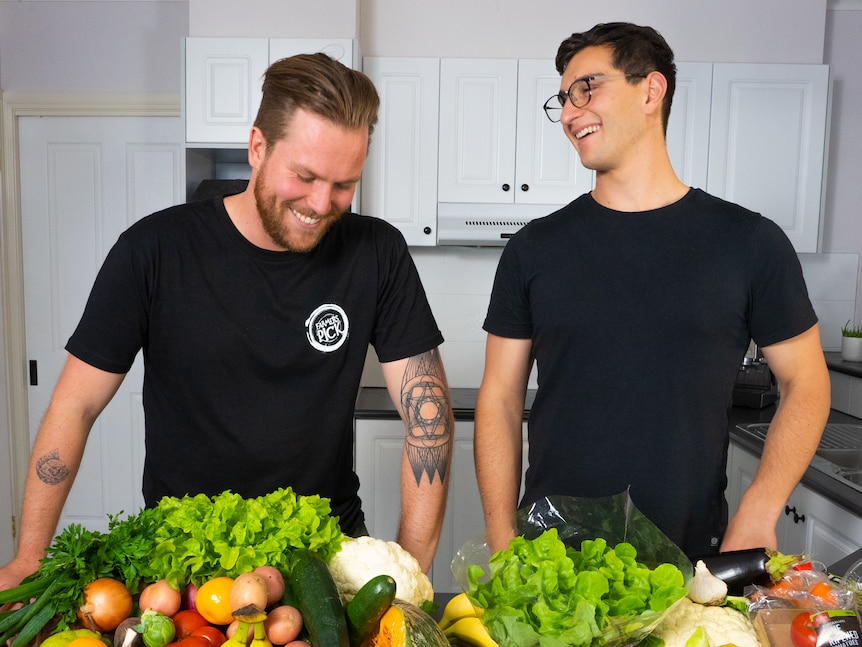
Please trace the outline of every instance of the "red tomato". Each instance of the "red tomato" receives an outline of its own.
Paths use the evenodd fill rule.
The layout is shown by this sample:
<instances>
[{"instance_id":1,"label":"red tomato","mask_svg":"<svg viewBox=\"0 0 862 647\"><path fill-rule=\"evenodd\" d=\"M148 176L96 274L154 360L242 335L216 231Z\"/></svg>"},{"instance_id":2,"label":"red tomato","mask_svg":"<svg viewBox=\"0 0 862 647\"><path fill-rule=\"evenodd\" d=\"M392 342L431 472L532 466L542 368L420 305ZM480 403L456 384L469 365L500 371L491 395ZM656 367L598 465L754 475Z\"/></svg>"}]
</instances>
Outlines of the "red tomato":
<instances>
[{"instance_id":1,"label":"red tomato","mask_svg":"<svg viewBox=\"0 0 862 647\"><path fill-rule=\"evenodd\" d=\"M209 640L202 636L189 636L178 641L169 644L167 647L210 647L211 644Z\"/></svg>"},{"instance_id":2,"label":"red tomato","mask_svg":"<svg viewBox=\"0 0 862 647\"><path fill-rule=\"evenodd\" d=\"M210 643L211 647L220 647L227 639L224 633L223 633L217 628L208 624L207 626L200 627L192 631L191 636L194 637L198 636L206 638Z\"/></svg>"},{"instance_id":3,"label":"red tomato","mask_svg":"<svg viewBox=\"0 0 862 647\"><path fill-rule=\"evenodd\" d=\"M177 641L191 635L194 630L202 627L209 626L209 622L196 610L186 609L178 611L172 618L175 626L175 633Z\"/></svg>"},{"instance_id":4,"label":"red tomato","mask_svg":"<svg viewBox=\"0 0 862 647\"><path fill-rule=\"evenodd\" d=\"M817 647L817 634L814 628L810 613L806 611L798 614L792 622L790 630L791 641L795 647Z\"/></svg>"}]
</instances>

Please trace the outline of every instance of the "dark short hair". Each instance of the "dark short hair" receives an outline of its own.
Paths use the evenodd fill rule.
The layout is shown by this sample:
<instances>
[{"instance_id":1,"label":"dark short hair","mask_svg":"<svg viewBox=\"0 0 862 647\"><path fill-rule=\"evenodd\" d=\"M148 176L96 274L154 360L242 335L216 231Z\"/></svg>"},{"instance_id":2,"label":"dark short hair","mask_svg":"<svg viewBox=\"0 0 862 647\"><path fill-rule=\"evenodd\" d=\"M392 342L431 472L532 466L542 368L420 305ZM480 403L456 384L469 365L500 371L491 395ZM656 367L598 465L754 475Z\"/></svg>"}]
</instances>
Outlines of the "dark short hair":
<instances>
[{"instance_id":1,"label":"dark short hair","mask_svg":"<svg viewBox=\"0 0 862 647\"><path fill-rule=\"evenodd\" d=\"M269 148L286 136L291 119L297 108L301 108L324 118L337 125L352 129L367 127L370 136L376 123L380 100L374 85L366 75L350 68L323 53L297 55L281 59L270 65L264 76L261 103L254 123L261 131Z\"/></svg>"},{"instance_id":2,"label":"dark short hair","mask_svg":"<svg viewBox=\"0 0 862 647\"><path fill-rule=\"evenodd\" d=\"M676 83L676 68L673 51L663 37L654 28L623 22L599 23L586 32L574 33L562 42L558 49L555 61L557 71L562 75L571 58L585 48L593 46L606 46L612 50L612 63L614 67L626 74L642 74L654 71L661 73L667 79L667 89L662 108L663 125L666 132ZM636 78L629 81L635 83L641 80Z\"/></svg>"}]
</instances>

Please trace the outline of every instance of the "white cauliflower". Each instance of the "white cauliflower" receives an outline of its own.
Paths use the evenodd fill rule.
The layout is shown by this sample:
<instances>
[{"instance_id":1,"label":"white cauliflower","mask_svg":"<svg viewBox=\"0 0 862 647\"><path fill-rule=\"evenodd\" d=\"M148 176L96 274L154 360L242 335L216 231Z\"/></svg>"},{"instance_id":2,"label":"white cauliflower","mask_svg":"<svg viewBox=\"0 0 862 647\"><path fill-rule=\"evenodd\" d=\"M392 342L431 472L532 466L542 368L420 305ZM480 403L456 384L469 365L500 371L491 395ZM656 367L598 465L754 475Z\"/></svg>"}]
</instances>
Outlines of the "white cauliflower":
<instances>
[{"instance_id":1,"label":"white cauliflower","mask_svg":"<svg viewBox=\"0 0 862 647\"><path fill-rule=\"evenodd\" d=\"M703 627L711 647L718 647L731 644L741 647L760 647L760 643L750 619L746 615L735 609L729 607L709 606L695 603L686 597L682 599L671 608L652 634L665 640L665 647L685 647L686 642L699 627Z\"/></svg>"},{"instance_id":2,"label":"white cauliflower","mask_svg":"<svg viewBox=\"0 0 862 647\"><path fill-rule=\"evenodd\" d=\"M374 577L383 574L391 576L396 581L396 598L420 606L424 600L433 600L433 589L429 578L423 573L417 560L397 543L366 536L344 540L341 546L341 550L333 556L328 565L343 603L349 601L364 584Z\"/></svg>"}]
</instances>

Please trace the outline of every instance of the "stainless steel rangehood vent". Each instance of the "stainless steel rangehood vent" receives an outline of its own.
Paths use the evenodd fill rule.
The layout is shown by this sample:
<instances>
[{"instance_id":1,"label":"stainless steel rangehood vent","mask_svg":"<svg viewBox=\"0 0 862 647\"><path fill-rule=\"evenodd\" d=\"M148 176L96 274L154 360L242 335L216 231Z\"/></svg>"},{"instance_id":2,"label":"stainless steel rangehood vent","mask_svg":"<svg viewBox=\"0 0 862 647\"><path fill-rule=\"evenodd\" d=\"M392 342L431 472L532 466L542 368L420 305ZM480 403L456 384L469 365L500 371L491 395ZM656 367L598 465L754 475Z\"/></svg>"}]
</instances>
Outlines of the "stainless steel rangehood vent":
<instances>
[{"instance_id":1,"label":"stainless steel rangehood vent","mask_svg":"<svg viewBox=\"0 0 862 647\"><path fill-rule=\"evenodd\" d=\"M549 214L557 210L560 206L550 205L438 203L437 224L438 230L437 245L484 246L504 246L511 236L532 220Z\"/></svg>"}]
</instances>

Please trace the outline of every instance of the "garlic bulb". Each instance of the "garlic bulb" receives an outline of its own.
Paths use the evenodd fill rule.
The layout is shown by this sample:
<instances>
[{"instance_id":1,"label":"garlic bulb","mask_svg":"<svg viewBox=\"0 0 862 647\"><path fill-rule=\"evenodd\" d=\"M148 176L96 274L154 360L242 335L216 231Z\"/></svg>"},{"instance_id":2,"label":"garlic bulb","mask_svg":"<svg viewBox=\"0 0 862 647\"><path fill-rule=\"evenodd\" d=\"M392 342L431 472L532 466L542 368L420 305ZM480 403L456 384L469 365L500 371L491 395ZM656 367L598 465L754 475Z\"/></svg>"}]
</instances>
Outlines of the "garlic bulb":
<instances>
[{"instance_id":1,"label":"garlic bulb","mask_svg":"<svg viewBox=\"0 0 862 647\"><path fill-rule=\"evenodd\" d=\"M706 605L716 605L721 604L726 597L728 591L727 584L721 579L713 575L702 560L698 560L695 566L694 576L686 583L687 592L687 597L694 602Z\"/></svg>"}]
</instances>

